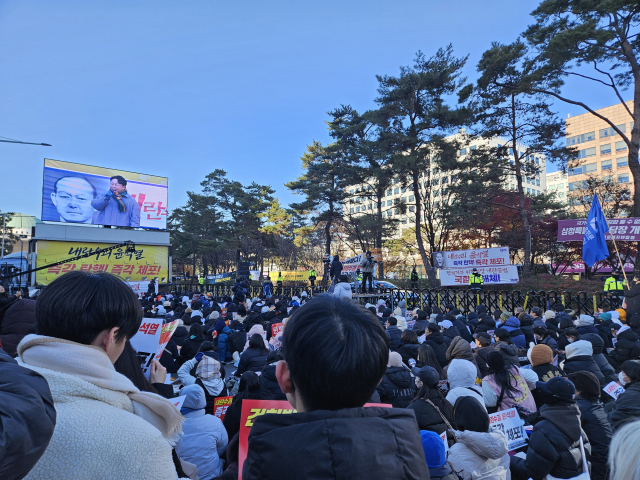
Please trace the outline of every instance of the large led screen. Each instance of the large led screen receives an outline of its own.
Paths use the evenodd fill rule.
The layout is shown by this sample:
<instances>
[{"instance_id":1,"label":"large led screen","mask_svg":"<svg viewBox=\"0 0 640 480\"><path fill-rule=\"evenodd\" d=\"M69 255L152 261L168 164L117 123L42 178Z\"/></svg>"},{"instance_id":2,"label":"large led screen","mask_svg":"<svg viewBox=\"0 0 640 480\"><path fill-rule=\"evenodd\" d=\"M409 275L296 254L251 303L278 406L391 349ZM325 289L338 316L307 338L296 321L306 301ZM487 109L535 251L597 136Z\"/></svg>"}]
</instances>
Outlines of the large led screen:
<instances>
[{"instance_id":1,"label":"large led screen","mask_svg":"<svg viewBox=\"0 0 640 480\"><path fill-rule=\"evenodd\" d=\"M168 192L168 178L54 160L45 159L42 204L42 221L129 227L135 227L166 230Z\"/></svg>"}]
</instances>

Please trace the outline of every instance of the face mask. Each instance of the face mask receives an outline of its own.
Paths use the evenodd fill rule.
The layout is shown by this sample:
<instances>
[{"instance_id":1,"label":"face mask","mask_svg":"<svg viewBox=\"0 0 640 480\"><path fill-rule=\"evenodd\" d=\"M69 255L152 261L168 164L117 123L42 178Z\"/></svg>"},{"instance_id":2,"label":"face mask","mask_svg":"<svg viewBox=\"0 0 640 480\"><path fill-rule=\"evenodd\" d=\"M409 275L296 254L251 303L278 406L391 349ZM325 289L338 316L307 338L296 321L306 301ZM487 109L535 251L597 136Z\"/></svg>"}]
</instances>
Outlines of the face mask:
<instances>
[{"instance_id":1,"label":"face mask","mask_svg":"<svg viewBox=\"0 0 640 480\"><path fill-rule=\"evenodd\" d=\"M572 343L576 340L570 337L568 337L568 342L570 343Z\"/></svg>"},{"instance_id":2,"label":"face mask","mask_svg":"<svg viewBox=\"0 0 640 480\"><path fill-rule=\"evenodd\" d=\"M622 371L620 373L619 371L618 377L620 384L624 385L622 386L626 385L626 383L624 379L624 375Z\"/></svg>"}]
</instances>

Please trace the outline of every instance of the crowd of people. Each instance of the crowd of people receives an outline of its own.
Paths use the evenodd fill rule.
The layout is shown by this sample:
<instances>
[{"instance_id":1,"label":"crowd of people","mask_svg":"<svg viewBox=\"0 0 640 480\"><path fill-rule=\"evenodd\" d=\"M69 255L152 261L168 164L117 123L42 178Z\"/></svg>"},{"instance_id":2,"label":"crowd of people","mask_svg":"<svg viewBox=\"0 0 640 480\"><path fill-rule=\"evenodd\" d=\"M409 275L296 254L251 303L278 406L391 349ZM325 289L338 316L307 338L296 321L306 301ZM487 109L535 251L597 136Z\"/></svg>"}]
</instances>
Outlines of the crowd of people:
<instances>
[{"instance_id":1,"label":"crowd of people","mask_svg":"<svg viewBox=\"0 0 640 480\"><path fill-rule=\"evenodd\" d=\"M0 354L0 478L137 479L236 479L240 468L240 427L243 400L287 400L297 412L289 415L267 414L254 418L242 471L242 479L364 478L389 479L574 479L587 471L592 479L640 479L638 436L640 431L640 315L628 315L624 308L591 316L572 312L559 303L544 312L539 308L489 312L483 304L464 314L452 305L412 309L403 302L391 306L383 299L364 306L339 293L294 297L267 295L251 298L246 283L236 282L232 296L221 298L187 292L138 296L116 276L78 272L62 275L41 292L36 301L2 295L0 309L0 339L7 352ZM160 359L150 362L148 378L130 341L148 317L178 324ZM513 409L528 432L528 444L509 452L509 438L490 421L495 412ZM214 413L215 400L234 397L222 421ZM613 383L623 388L622 393L606 393L603 389ZM177 394L185 398L179 411L171 401Z\"/></svg>"}]
</instances>

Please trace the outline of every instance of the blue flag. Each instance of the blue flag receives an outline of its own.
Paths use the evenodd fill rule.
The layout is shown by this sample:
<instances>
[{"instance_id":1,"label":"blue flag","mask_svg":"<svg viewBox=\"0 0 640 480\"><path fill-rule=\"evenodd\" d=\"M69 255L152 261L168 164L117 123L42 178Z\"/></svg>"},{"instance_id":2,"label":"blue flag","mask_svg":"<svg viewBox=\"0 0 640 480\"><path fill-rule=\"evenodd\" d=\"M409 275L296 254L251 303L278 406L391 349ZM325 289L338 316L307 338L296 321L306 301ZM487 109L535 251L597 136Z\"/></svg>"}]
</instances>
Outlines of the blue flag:
<instances>
[{"instance_id":1,"label":"blue flag","mask_svg":"<svg viewBox=\"0 0 640 480\"><path fill-rule=\"evenodd\" d=\"M587 220L584 237L583 244L582 258L587 267L591 267L596 262L607 258L609 253L605 238L605 233L610 232L604 215L601 208L600 203L596 194L593 201Z\"/></svg>"}]
</instances>

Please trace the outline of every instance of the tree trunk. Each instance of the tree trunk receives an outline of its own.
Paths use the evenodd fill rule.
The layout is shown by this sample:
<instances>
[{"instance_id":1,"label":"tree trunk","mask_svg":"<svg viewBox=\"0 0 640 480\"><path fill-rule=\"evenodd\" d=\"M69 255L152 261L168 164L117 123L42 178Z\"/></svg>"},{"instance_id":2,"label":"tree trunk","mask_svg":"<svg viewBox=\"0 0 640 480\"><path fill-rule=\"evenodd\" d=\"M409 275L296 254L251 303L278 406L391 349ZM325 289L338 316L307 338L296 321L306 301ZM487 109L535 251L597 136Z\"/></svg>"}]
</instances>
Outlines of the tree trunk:
<instances>
[{"instance_id":1,"label":"tree trunk","mask_svg":"<svg viewBox=\"0 0 640 480\"><path fill-rule=\"evenodd\" d=\"M419 182L419 172L415 171L412 171L412 187L414 194L414 198L416 199L415 212L416 225L415 230L416 242L431 286L434 287L439 286L438 281L430 260L429 255L425 250L422 236L421 223L422 199L420 195ZM425 196L429 193L425 192Z\"/></svg>"},{"instance_id":2,"label":"tree trunk","mask_svg":"<svg viewBox=\"0 0 640 480\"><path fill-rule=\"evenodd\" d=\"M384 193L384 189L379 188L377 192L377 206L378 228L376 232L376 236L375 243L377 249L380 249L382 259L382 235L383 231L382 204L382 197ZM384 279L384 266L382 260L378 262L378 279Z\"/></svg>"},{"instance_id":3,"label":"tree trunk","mask_svg":"<svg viewBox=\"0 0 640 480\"><path fill-rule=\"evenodd\" d=\"M517 133L515 95L511 94L512 103L511 107L512 131L512 145L515 168L515 173L517 182L519 206L519 210L523 224L524 234L525 240L523 268L523 275L527 277L530 273L531 249L531 232L526 209L524 191L522 181L522 173L520 159L517 147Z\"/></svg>"},{"instance_id":4,"label":"tree trunk","mask_svg":"<svg viewBox=\"0 0 640 480\"><path fill-rule=\"evenodd\" d=\"M327 221L325 228L325 250L326 254L331 255L331 228L333 216L333 210L334 209L330 208L330 215Z\"/></svg>"}]
</instances>

